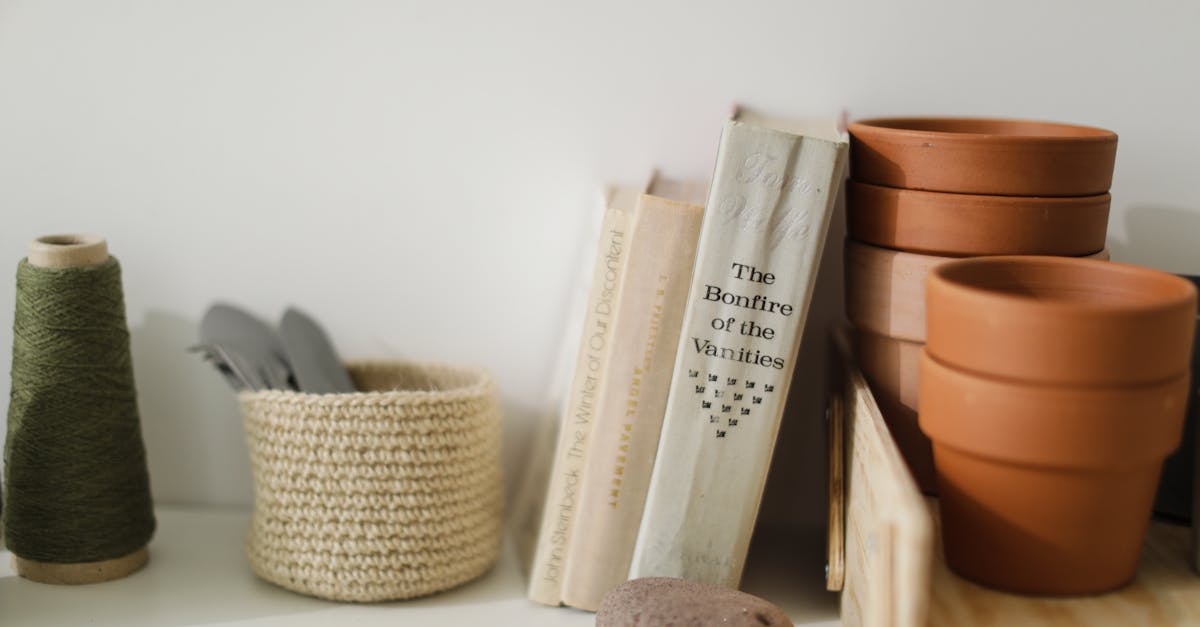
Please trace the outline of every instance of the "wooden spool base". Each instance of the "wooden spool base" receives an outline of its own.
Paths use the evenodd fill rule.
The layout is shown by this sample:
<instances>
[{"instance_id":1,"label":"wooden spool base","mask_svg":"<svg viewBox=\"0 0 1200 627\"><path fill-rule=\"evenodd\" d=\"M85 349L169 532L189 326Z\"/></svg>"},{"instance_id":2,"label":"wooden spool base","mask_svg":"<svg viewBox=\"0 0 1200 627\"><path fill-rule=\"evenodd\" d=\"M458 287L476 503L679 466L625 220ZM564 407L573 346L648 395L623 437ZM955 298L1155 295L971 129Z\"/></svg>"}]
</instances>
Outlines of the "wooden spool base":
<instances>
[{"instance_id":1,"label":"wooden spool base","mask_svg":"<svg viewBox=\"0 0 1200 627\"><path fill-rule=\"evenodd\" d=\"M80 563L50 563L30 560L13 555L14 567L18 575L34 582L64 585L79 585L97 583L123 578L142 568L147 563L149 556L148 549L144 546L130 554L113 559Z\"/></svg>"}]
</instances>

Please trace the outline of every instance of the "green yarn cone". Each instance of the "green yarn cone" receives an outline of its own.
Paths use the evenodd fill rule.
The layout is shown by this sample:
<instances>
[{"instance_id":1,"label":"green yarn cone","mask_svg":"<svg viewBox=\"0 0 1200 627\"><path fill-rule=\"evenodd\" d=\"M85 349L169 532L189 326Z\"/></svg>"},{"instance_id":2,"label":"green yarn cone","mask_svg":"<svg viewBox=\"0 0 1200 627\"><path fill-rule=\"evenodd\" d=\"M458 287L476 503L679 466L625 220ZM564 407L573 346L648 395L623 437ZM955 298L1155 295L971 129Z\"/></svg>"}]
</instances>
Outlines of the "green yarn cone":
<instances>
[{"instance_id":1,"label":"green yarn cone","mask_svg":"<svg viewBox=\"0 0 1200 627\"><path fill-rule=\"evenodd\" d=\"M112 256L102 265L80 268L43 268L22 261L18 266L13 348L11 400L8 415L2 519L6 544L13 553L25 559L53 563L79 563L113 559L127 555L146 545L155 529L145 451L141 436L119 264Z\"/></svg>"}]
</instances>

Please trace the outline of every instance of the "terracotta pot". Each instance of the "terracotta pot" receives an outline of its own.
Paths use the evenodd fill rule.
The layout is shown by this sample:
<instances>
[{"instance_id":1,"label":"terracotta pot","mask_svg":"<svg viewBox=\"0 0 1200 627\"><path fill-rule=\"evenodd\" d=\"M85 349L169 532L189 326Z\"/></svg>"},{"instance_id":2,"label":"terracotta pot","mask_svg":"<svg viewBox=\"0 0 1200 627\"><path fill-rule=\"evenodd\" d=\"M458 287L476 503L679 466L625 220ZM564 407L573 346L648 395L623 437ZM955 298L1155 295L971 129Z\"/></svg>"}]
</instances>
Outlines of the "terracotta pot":
<instances>
[{"instance_id":1,"label":"terracotta pot","mask_svg":"<svg viewBox=\"0 0 1200 627\"><path fill-rule=\"evenodd\" d=\"M855 327L852 335L856 359L895 441L921 491L931 495L936 493L936 481L930 440L919 428L917 411L918 405L918 380L920 356L923 344L887 337Z\"/></svg>"},{"instance_id":2,"label":"terracotta pot","mask_svg":"<svg viewBox=\"0 0 1200 627\"><path fill-rule=\"evenodd\" d=\"M972 194L1032 196L1086 196L1106 193L1110 188L1118 138L1110 131L1086 126L1015 120L955 118L894 118L859 121L848 126L851 139L851 175L857 181L902 188Z\"/></svg>"},{"instance_id":3,"label":"terracotta pot","mask_svg":"<svg viewBox=\"0 0 1200 627\"><path fill-rule=\"evenodd\" d=\"M925 281L931 269L946 262L956 261L956 258L919 254L882 248L847 240L845 247L846 308L849 319L857 326L885 336L923 343L926 337L926 306ZM1103 250L1090 257L1100 260L1108 260L1108 250Z\"/></svg>"},{"instance_id":4,"label":"terracotta pot","mask_svg":"<svg viewBox=\"0 0 1200 627\"><path fill-rule=\"evenodd\" d=\"M1022 593L1064 595L1099 593L1119 587L1134 575L1163 460L1178 445L1189 382L1186 373L1156 384L1128 387L1055 386L1001 380L970 374L939 362L926 351L920 361L920 425L933 441L946 558L950 567L962 576L985 585Z\"/></svg>"},{"instance_id":5,"label":"terracotta pot","mask_svg":"<svg viewBox=\"0 0 1200 627\"><path fill-rule=\"evenodd\" d=\"M1111 197L1108 193L1092 196L1049 198L956 194L900 189L850 181L847 185L847 214L849 234L854 239L878 246L928 254L951 256L1009 255L1015 254L1077 256L1092 254L1104 248Z\"/></svg>"},{"instance_id":6,"label":"terracotta pot","mask_svg":"<svg viewBox=\"0 0 1200 627\"><path fill-rule=\"evenodd\" d=\"M1165 381L1188 371L1196 316L1196 288L1185 279L1163 272L1130 265L1073 258L1017 256L964 259L938 266L929 273L927 299L928 352L944 362L965 370L986 375L1040 383L1126 385Z\"/></svg>"}]
</instances>

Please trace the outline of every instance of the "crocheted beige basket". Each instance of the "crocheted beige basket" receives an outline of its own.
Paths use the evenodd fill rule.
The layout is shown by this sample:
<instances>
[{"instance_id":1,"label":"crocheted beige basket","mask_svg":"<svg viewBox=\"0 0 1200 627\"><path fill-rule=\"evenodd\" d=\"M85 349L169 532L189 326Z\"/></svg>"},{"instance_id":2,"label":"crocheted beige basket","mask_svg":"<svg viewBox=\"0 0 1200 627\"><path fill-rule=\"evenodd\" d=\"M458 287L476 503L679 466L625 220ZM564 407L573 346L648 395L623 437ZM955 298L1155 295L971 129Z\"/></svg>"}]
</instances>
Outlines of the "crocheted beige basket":
<instances>
[{"instance_id":1,"label":"crocheted beige basket","mask_svg":"<svg viewBox=\"0 0 1200 627\"><path fill-rule=\"evenodd\" d=\"M278 391L244 393L240 396L255 485L255 505L245 551L256 575L290 590L331 600L368 602L412 598L449 589L480 576L492 566L499 550L503 494L500 455L500 413L493 380L483 370L429 364L383 362L351 364L349 368L360 393L320 395Z\"/></svg>"}]
</instances>

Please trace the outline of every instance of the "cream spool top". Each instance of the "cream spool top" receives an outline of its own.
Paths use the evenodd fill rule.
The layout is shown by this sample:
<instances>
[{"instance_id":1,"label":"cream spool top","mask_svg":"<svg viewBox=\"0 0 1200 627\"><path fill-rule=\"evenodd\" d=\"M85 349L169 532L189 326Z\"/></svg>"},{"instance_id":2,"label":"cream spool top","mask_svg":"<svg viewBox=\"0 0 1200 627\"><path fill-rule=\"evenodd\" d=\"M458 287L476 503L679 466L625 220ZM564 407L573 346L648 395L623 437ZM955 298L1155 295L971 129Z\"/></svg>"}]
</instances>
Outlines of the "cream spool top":
<instances>
[{"instance_id":1,"label":"cream spool top","mask_svg":"<svg viewBox=\"0 0 1200 627\"><path fill-rule=\"evenodd\" d=\"M65 268L101 265L108 259L108 249L106 240L102 237L94 235L48 235L29 242L28 262L34 266L50 268Z\"/></svg>"}]
</instances>

